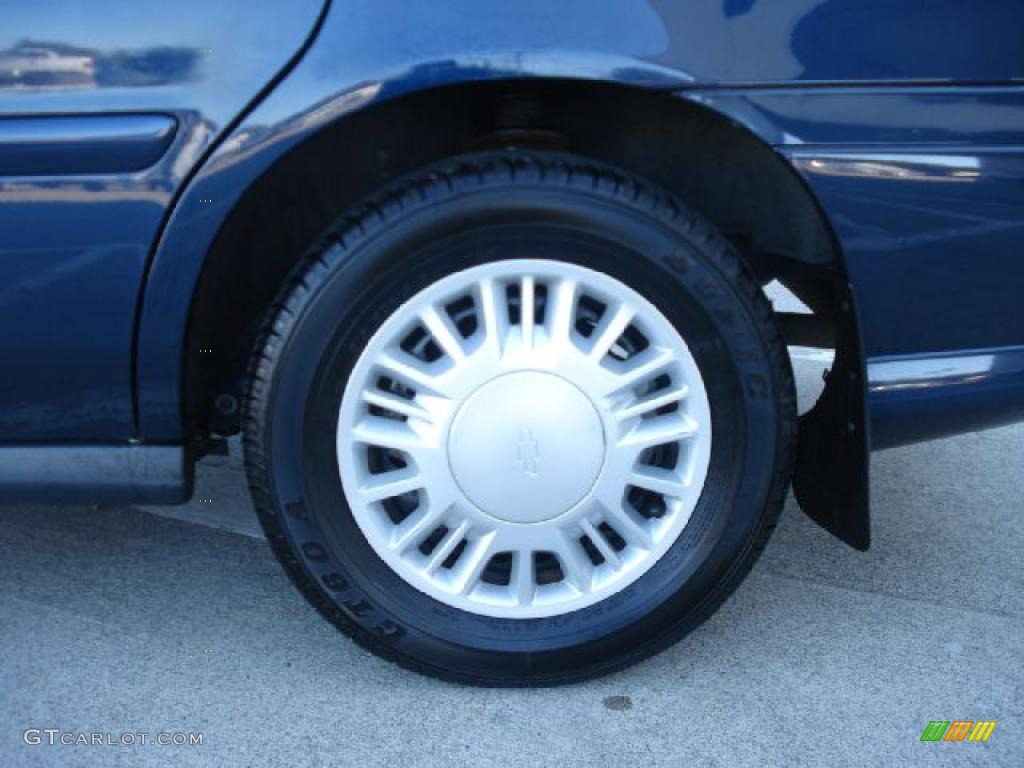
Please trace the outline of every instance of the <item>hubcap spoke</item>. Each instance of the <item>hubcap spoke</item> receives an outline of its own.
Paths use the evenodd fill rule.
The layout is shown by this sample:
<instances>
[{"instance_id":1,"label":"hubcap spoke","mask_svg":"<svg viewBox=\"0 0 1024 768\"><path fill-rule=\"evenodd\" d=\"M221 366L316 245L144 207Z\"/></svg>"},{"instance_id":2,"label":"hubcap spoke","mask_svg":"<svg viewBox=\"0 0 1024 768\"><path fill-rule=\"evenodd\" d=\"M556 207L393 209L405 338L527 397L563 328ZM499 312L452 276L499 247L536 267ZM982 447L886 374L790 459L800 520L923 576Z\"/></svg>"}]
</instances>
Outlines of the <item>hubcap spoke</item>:
<instances>
[{"instance_id":1,"label":"hubcap spoke","mask_svg":"<svg viewBox=\"0 0 1024 768\"><path fill-rule=\"evenodd\" d=\"M432 573L438 569L453 552L457 546L461 543L470 529L470 521L464 520L454 529L447 532L442 540L431 553L425 567L426 573Z\"/></svg>"},{"instance_id":2,"label":"hubcap spoke","mask_svg":"<svg viewBox=\"0 0 1024 768\"><path fill-rule=\"evenodd\" d=\"M459 570L455 590L460 594L466 595L479 585L481 576L491 557L495 554L494 543L497 535L494 531L479 538L469 546L458 564Z\"/></svg>"},{"instance_id":3,"label":"hubcap spoke","mask_svg":"<svg viewBox=\"0 0 1024 768\"><path fill-rule=\"evenodd\" d=\"M626 305L620 304L606 314L594 334L594 340L589 351L592 358L600 359L610 351L613 344L620 338L627 328L635 315L634 310Z\"/></svg>"},{"instance_id":4,"label":"hubcap spoke","mask_svg":"<svg viewBox=\"0 0 1024 768\"><path fill-rule=\"evenodd\" d=\"M423 487L423 479L416 467L407 467L378 475L371 476L360 488L360 494L367 503L371 503L391 498L418 490Z\"/></svg>"},{"instance_id":5,"label":"hubcap spoke","mask_svg":"<svg viewBox=\"0 0 1024 768\"><path fill-rule=\"evenodd\" d=\"M408 423L374 416L370 416L361 421L353 430L352 437L356 442L403 451L420 451L429 450L431 446L422 435L411 428Z\"/></svg>"},{"instance_id":6,"label":"hubcap spoke","mask_svg":"<svg viewBox=\"0 0 1024 768\"><path fill-rule=\"evenodd\" d=\"M512 620L561 615L600 602L640 578L671 548L687 524L706 477L710 457L711 423L707 393L700 372L683 338L660 311L624 283L598 272L563 261L517 260L482 264L441 279L406 301L377 329L349 374L339 412L337 447L342 484L352 515L377 555L408 584L443 604L481 615Z\"/></svg>"},{"instance_id":7,"label":"hubcap spoke","mask_svg":"<svg viewBox=\"0 0 1024 768\"><path fill-rule=\"evenodd\" d=\"M652 534L645 522L641 521L636 515L619 504L606 510L606 517L613 526L615 530L627 543L642 549L650 549L654 542Z\"/></svg>"},{"instance_id":8,"label":"hubcap spoke","mask_svg":"<svg viewBox=\"0 0 1024 768\"><path fill-rule=\"evenodd\" d=\"M615 550L608 541L603 532L598 531L592 523L588 520L584 519L581 523L582 529L590 541L597 549L605 561L610 564L612 568L617 570L621 564L620 558Z\"/></svg>"},{"instance_id":9,"label":"hubcap spoke","mask_svg":"<svg viewBox=\"0 0 1024 768\"><path fill-rule=\"evenodd\" d=\"M630 391L644 382L651 379L661 373L672 364L675 358L670 350L658 347L642 351L618 369L607 376L606 380L610 386L604 395L615 395Z\"/></svg>"},{"instance_id":10,"label":"hubcap spoke","mask_svg":"<svg viewBox=\"0 0 1024 768\"><path fill-rule=\"evenodd\" d=\"M517 605L526 606L531 604L536 587L534 579L534 571L531 551L520 551L515 553L510 583Z\"/></svg>"},{"instance_id":11,"label":"hubcap spoke","mask_svg":"<svg viewBox=\"0 0 1024 768\"><path fill-rule=\"evenodd\" d=\"M568 340L571 333L574 315L575 303L577 296L577 283L571 279L560 279L556 284L553 294L549 325L551 338L560 344Z\"/></svg>"},{"instance_id":12,"label":"hubcap spoke","mask_svg":"<svg viewBox=\"0 0 1024 768\"><path fill-rule=\"evenodd\" d=\"M688 389L687 385L680 385L645 396L621 408L617 414L618 418L623 421L652 413L663 407L677 403L687 396Z\"/></svg>"},{"instance_id":13,"label":"hubcap spoke","mask_svg":"<svg viewBox=\"0 0 1024 768\"><path fill-rule=\"evenodd\" d=\"M584 593L590 591L593 575L593 565L586 555L585 551L577 539L571 537L563 530L560 537L556 542L556 553L567 578L579 591Z\"/></svg>"},{"instance_id":14,"label":"hubcap spoke","mask_svg":"<svg viewBox=\"0 0 1024 768\"><path fill-rule=\"evenodd\" d=\"M508 329L507 307L499 300L499 287L494 279L486 278L479 282L478 291L480 303L480 311L484 336L484 345L491 353L493 358L500 358L503 352Z\"/></svg>"},{"instance_id":15,"label":"hubcap spoke","mask_svg":"<svg viewBox=\"0 0 1024 768\"><path fill-rule=\"evenodd\" d=\"M457 336L457 332L435 307L429 305L422 312L420 317L427 329L441 348L443 352L456 362L461 362L465 357L465 351Z\"/></svg>"},{"instance_id":16,"label":"hubcap spoke","mask_svg":"<svg viewBox=\"0 0 1024 768\"><path fill-rule=\"evenodd\" d=\"M389 543L389 549L402 553L417 545L438 525L446 511L443 507L428 503L423 505L403 523L393 529Z\"/></svg>"},{"instance_id":17,"label":"hubcap spoke","mask_svg":"<svg viewBox=\"0 0 1024 768\"><path fill-rule=\"evenodd\" d=\"M661 468L648 466L635 467L628 479L630 485L675 499L682 498L688 491L690 486L686 481L677 476L675 472Z\"/></svg>"},{"instance_id":18,"label":"hubcap spoke","mask_svg":"<svg viewBox=\"0 0 1024 768\"><path fill-rule=\"evenodd\" d=\"M402 352L387 350L380 354L376 361L379 367L386 373L394 377L417 392L445 395L439 384L438 378L425 363Z\"/></svg>"},{"instance_id":19,"label":"hubcap spoke","mask_svg":"<svg viewBox=\"0 0 1024 768\"><path fill-rule=\"evenodd\" d=\"M415 401L375 390L363 390L362 397L367 403L395 414L409 418L425 420L430 420L430 413Z\"/></svg>"},{"instance_id":20,"label":"hubcap spoke","mask_svg":"<svg viewBox=\"0 0 1024 768\"><path fill-rule=\"evenodd\" d=\"M620 440L619 445L624 448L647 448L679 441L689 438L697 434L698 430L697 424L693 419L683 415L672 413L639 423Z\"/></svg>"}]
</instances>

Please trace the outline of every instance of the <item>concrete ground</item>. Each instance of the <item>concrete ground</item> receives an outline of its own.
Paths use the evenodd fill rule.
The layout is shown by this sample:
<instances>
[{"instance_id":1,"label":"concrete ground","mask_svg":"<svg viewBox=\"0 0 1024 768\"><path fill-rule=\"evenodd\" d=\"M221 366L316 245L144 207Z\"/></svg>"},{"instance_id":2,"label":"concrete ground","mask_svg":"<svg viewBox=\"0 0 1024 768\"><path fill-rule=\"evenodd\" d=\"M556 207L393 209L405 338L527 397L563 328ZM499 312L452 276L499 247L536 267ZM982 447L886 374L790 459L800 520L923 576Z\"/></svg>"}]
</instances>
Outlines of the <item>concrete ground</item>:
<instances>
[{"instance_id":1,"label":"concrete ground","mask_svg":"<svg viewBox=\"0 0 1024 768\"><path fill-rule=\"evenodd\" d=\"M614 676L571 687L530 691L475 690L421 678L375 658L346 640L307 606L272 560L247 499L239 456L206 459L200 470L196 500L180 509L0 507L0 766L513 766L555 766L1024 765L1024 425L877 454L873 462L874 547L867 555L851 551L811 523L790 500L774 538L748 580L710 621L666 653ZM22 732L30 728L104 734L202 732L203 746L63 746L25 745ZM989 743L921 743L921 733L934 720L998 720ZM801 388L806 400L814 379L805 375Z\"/></svg>"}]
</instances>

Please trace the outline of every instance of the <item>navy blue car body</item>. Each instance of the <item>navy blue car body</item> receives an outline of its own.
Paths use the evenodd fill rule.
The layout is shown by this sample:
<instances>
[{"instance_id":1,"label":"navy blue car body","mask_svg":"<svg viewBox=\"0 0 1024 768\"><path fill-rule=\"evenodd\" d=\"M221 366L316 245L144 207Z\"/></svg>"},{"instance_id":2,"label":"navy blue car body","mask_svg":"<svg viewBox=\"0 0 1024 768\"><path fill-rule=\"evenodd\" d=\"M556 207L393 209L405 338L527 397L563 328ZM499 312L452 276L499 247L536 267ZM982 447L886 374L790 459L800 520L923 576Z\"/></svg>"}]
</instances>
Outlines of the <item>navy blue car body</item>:
<instances>
[{"instance_id":1,"label":"navy blue car body","mask_svg":"<svg viewBox=\"0 0 1024 768\"><path fill-rule=\"evenodd\" d=\"M348 204L396 176L458 152L502 144L554 145L635 171L682 195L733 241L767 279L781 279L829 322L809 334L838 350L824 398L802 421L796 493L810 515L858 548L868 544L867 477L868 451L1024 419L1024 5L1016 0L769 0L589 0L543 1L274 0L263 2L11 0L0 18L0 498L182 500L191 493L191 466L211 433L229 433L253 333L291 263L285 258ZM840 300L814 302L823 281L839 287Z\"/></svg>"}]
</instances>

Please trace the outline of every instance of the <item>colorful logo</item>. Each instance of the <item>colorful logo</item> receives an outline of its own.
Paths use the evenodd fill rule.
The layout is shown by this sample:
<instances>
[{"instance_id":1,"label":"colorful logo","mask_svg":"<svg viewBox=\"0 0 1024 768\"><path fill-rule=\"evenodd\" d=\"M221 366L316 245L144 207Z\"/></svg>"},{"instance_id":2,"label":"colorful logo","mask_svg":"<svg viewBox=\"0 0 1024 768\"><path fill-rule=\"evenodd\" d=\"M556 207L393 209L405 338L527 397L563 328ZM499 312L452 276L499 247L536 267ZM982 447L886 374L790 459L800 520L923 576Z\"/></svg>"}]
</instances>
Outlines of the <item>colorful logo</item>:
<instances>
[{"instance_id":1,"label":"colorful logo","mask_svg":"<svg viewBox=\"0 0 1024 768\"><path fill-rule=\"evenodd\" d=\"M988 741L998 721L930 721L920 740L933 742L938 741L960 742L964 741L979 742Z\"/></svg>"}]
</instances>

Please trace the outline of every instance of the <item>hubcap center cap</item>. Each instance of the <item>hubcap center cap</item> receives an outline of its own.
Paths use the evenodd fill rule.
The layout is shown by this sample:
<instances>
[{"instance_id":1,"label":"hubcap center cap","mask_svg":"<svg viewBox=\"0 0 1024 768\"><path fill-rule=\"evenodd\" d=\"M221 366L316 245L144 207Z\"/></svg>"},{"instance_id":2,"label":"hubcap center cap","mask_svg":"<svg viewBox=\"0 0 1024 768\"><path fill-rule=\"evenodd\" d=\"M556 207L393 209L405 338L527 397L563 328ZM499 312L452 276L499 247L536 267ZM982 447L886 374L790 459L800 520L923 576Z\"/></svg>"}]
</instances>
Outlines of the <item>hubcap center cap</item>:
<instances>
[{"instance_id":1,"label":"hubcap center cap","mask_svg":"<svg viewBox=\"0 0 1024 768\"><path fill-rule=\"evenodd\" d=\"M605 440L601 419L591 400L579 389L558 375L534 371L523 371L502 375L480 386L461 405L449 431L448 452L452 473L464 494L484 513L507 522L526 524L548 521L568 511L588 494L600 474L605 454Z\"/></svg>"}]
</instances>

